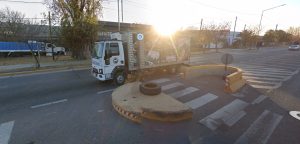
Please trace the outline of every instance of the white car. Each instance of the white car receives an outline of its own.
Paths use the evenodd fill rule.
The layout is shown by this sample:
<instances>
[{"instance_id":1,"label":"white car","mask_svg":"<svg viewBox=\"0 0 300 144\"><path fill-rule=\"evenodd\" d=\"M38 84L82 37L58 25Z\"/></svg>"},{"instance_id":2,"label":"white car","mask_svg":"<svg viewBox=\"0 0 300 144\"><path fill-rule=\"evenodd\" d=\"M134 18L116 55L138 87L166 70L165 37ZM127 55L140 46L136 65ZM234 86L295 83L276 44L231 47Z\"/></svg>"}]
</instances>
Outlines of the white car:
<instances>
[{"instance_id":1,"label":"white car","mask_svg":"<svg viewBox=\"0 0 300 144\"><path fill-rule=\"evenodd\" d=\"M298 44L294 44L289 46L289 50L293 50L296 51L300 50L300 45Z\"/></svg>"}]
</instances>

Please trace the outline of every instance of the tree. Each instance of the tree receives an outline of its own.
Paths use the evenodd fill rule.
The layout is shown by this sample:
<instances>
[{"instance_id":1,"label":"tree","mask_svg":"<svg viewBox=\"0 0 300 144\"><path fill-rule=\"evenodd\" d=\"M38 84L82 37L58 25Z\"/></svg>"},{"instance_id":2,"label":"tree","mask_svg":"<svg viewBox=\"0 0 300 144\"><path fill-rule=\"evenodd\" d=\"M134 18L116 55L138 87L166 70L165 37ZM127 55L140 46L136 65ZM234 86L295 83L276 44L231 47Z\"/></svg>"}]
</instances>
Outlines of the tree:
<instances>
[{"instance_id":1,"label":"tree","mask_svg":"<svg viewBox=\"0 0 300 144\"><path fill-rule=\"evenodd\" d=\"M257 43L259 39L258 32L259 31L258 27L248 27L248 29L241 32L240 34L241 40L241 45L242 43L243 47L247 48L245 47L252 47Z\"/></svg>"},{"instance_id":2,"label":"tree","mask_svg":"<svg viewBox=\"0 0 300 144\"><path fill-rule=\"evenodd\" d=\"M203 41L208 44L213 43L215 45L216 51L217 53L218 49L218 46L220 43L224 45L227 41L227 36L230 31L230 23L228 22L222 22L224 23L216 24L212 23L204 27L204 31L203 32L204 37L205 37Z\"/></svg>"},{"instance_id":3,"label":"tree","mask_svg":"<svg viewBox=\"0 0 300 144\"><path fill-rule=\"evenodd\" d=\"M52 12L56 14L56 17L60 19L60 23L62 30L61 32L65 45L72 49L72 57L78 59L86 59L89 55L89 50L93 45L93 44L96 39L98 32L98 15L101 14L102 7L101 4L102 0L67 0L69 1L63 0L45 0Z\"/></svg>"},{"instance_id":4,"label":"tree","mask_svg":"<svg viewBox=\"0 0 300 144\"><path fill-rule=\"evenodd\" d=\"M26 41L30 40L39 34L41 30L44 25L44 23L35 21L35 20L26 19L24 14L20 12L11 10L11 9L7 7L5 8L0 10L0 40L3 41Z\"/></svg>"},{"instance_id":5,"label":"tree","mask_svg":"<svg viewBox=\"0 0 300 144\"><path fill-rule=\"evenodd\" d=\"M292 41L298 41L299 43L300 39L300 26L298 27L291 27L287 30L287 34L288 33L292 35Z\"/></svg>"},{"instance_id":6,"label":"tree","mask_svg":"<svg viewBox=\"0 0 300 144\"><path fill-rule=\"evenodd\" d=\"M271 43L279 43L290 42L292 37L292 35L282 30L269 30L264 34L263 38L264 42Z\"/></svg>"},{"instance_id":7,"label":"tree","mask_svg":"<svg viewBox=\"0 0 300 144\"><path fill-rule=\"evenodd\" d=\"M26 22L25 21L24 16L25 18L25 15L19 12L11 10L11 9L7 7L5 8L0 10L0 40L3 41L17 41L23 33L24 26Z\"/></svg>"},{"instance_id":8,"label":"tree","mask_svg":"<svg viewBox=\"0 0 300 144\"><path fill-rule=\"evenodd\" d=\"M22 42L27 44L31 51L33 57L34 57L36 64L36 68L40 67L39 61L37 57L32 50L32 45L27 42L30 40L34 40L34 39L40 32L42 28L44 23L31 20L25 18L25 14L24 14L20 12L11 10L11 9L7 7L5 8L0 10L0 41L9 41Z\"/></svg>"},{"instance_id":9,"label":"tree","mask_svg":"<svg viewBox=\"0 0 300 144\"><path fill-rule=\"evenodd\" d=\"M276 32L273 30L269 30L264 34L263 38L264 42L269 42L267 43L275 42L276 38Z\"/></svg>"}]
</instances>

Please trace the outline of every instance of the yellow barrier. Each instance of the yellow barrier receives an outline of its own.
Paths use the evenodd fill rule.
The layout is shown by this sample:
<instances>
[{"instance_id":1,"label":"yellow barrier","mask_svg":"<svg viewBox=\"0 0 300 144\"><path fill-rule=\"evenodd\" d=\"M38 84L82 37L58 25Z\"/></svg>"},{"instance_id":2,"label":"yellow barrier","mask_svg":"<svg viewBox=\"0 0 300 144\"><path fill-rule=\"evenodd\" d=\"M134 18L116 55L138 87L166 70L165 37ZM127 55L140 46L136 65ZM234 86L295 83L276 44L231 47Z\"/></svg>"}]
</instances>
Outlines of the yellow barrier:
<instances>
[{"instance_id":1,"label":"yellow barrier","mask_svg":"<svg viewBox=\"0 0 300 144\"><path fill-rule=\"evenodd\" d=\"M224 65L201 65L199 66L190 66L192 67L186 66L184 66L180 69L185 72L184 73L186 79L192 79L196 78L200 76L212 75L217 76L224 76ZM227 67L227 72L230 73L229 75L225 77L225 82L224 91L230 93L234 93L246 84L245 80L242 77L242 70L238 68L230 66Z\"/></svg>"},{"instance_id":2,"label":"yellow barrier","mask_svg":"<svg viewBox=\"0 0 300 144\"><path fill-rule=\"evenodd\" d=\"M224 91L229 93L233 93L240 89L241 88L246 84L246 82L242 77L242 71L236 67L237 71L227 76L226 76L225 80L225 84Z\"/></svg>"}]
</instances>

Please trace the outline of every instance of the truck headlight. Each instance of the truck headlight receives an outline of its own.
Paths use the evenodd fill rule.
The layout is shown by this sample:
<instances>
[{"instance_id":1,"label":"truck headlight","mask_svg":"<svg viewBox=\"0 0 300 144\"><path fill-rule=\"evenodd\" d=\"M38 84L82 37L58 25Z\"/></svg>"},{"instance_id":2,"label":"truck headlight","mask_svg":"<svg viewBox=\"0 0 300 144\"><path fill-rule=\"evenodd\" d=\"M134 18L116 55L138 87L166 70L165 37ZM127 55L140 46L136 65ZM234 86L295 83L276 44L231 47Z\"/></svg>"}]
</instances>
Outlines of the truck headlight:
<instances>
[{"instance_id":1,"label":"truck headlight","mask_svg":"<svg viewBox=\"0 0 300 144\"><path fill-rule=\"evenodd\" d=\"M103 74L103 70L101 69L99 69L99 74Z\"/></svg>"}]
</instances>

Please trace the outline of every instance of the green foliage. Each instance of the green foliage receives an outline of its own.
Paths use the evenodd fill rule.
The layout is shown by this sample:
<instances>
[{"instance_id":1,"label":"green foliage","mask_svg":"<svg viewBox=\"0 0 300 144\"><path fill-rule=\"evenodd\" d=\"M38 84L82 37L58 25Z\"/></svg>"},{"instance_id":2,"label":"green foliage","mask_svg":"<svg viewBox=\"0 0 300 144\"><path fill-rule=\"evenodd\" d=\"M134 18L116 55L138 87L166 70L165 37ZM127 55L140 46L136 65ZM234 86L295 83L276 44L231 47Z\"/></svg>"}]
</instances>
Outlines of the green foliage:
<instances>
[{"instance_id":1,"label":"green foliage","mask_svg":"<svg viewBox=\"0 0 300 144\"><path fill-rule=\"evenodd\" d=\"M72 50L72 56L77 59L84 59L88 57L90 53L89 50L92 46L97 37L98 31L98 15L101 14L101 0L70 0L68 1L60 0L47 1L49 7L56 16L60 19L60 23L62 30L62 35L64 44Z\"/></svg>"},{"instance_id":2,"label":"green foliage","mask_svg":"<svg viewBox=\"0 0 300 144\"><path fill-rule=\"evenodd\" d=\"M240 35L241 38L240 43L242 46L246 48L247 47L251 47L255 46L255 45L259 40L258 31L258 27L250 27L252 28L248 28L248 29L241 32Z\"/></svg>"},{"instance_id":3,"label":"green foliage","mask_svg":"<svg viewBox=\"0 0 300 144\"><path fill-rule=\"evenodd\" d=\"M281 43L286 42L290 42L292 37L292 35L282 30L268 30L263 37L264 42L273 43L271 42L275 43L277 42Z\"/></svg>"}]
</instances>

